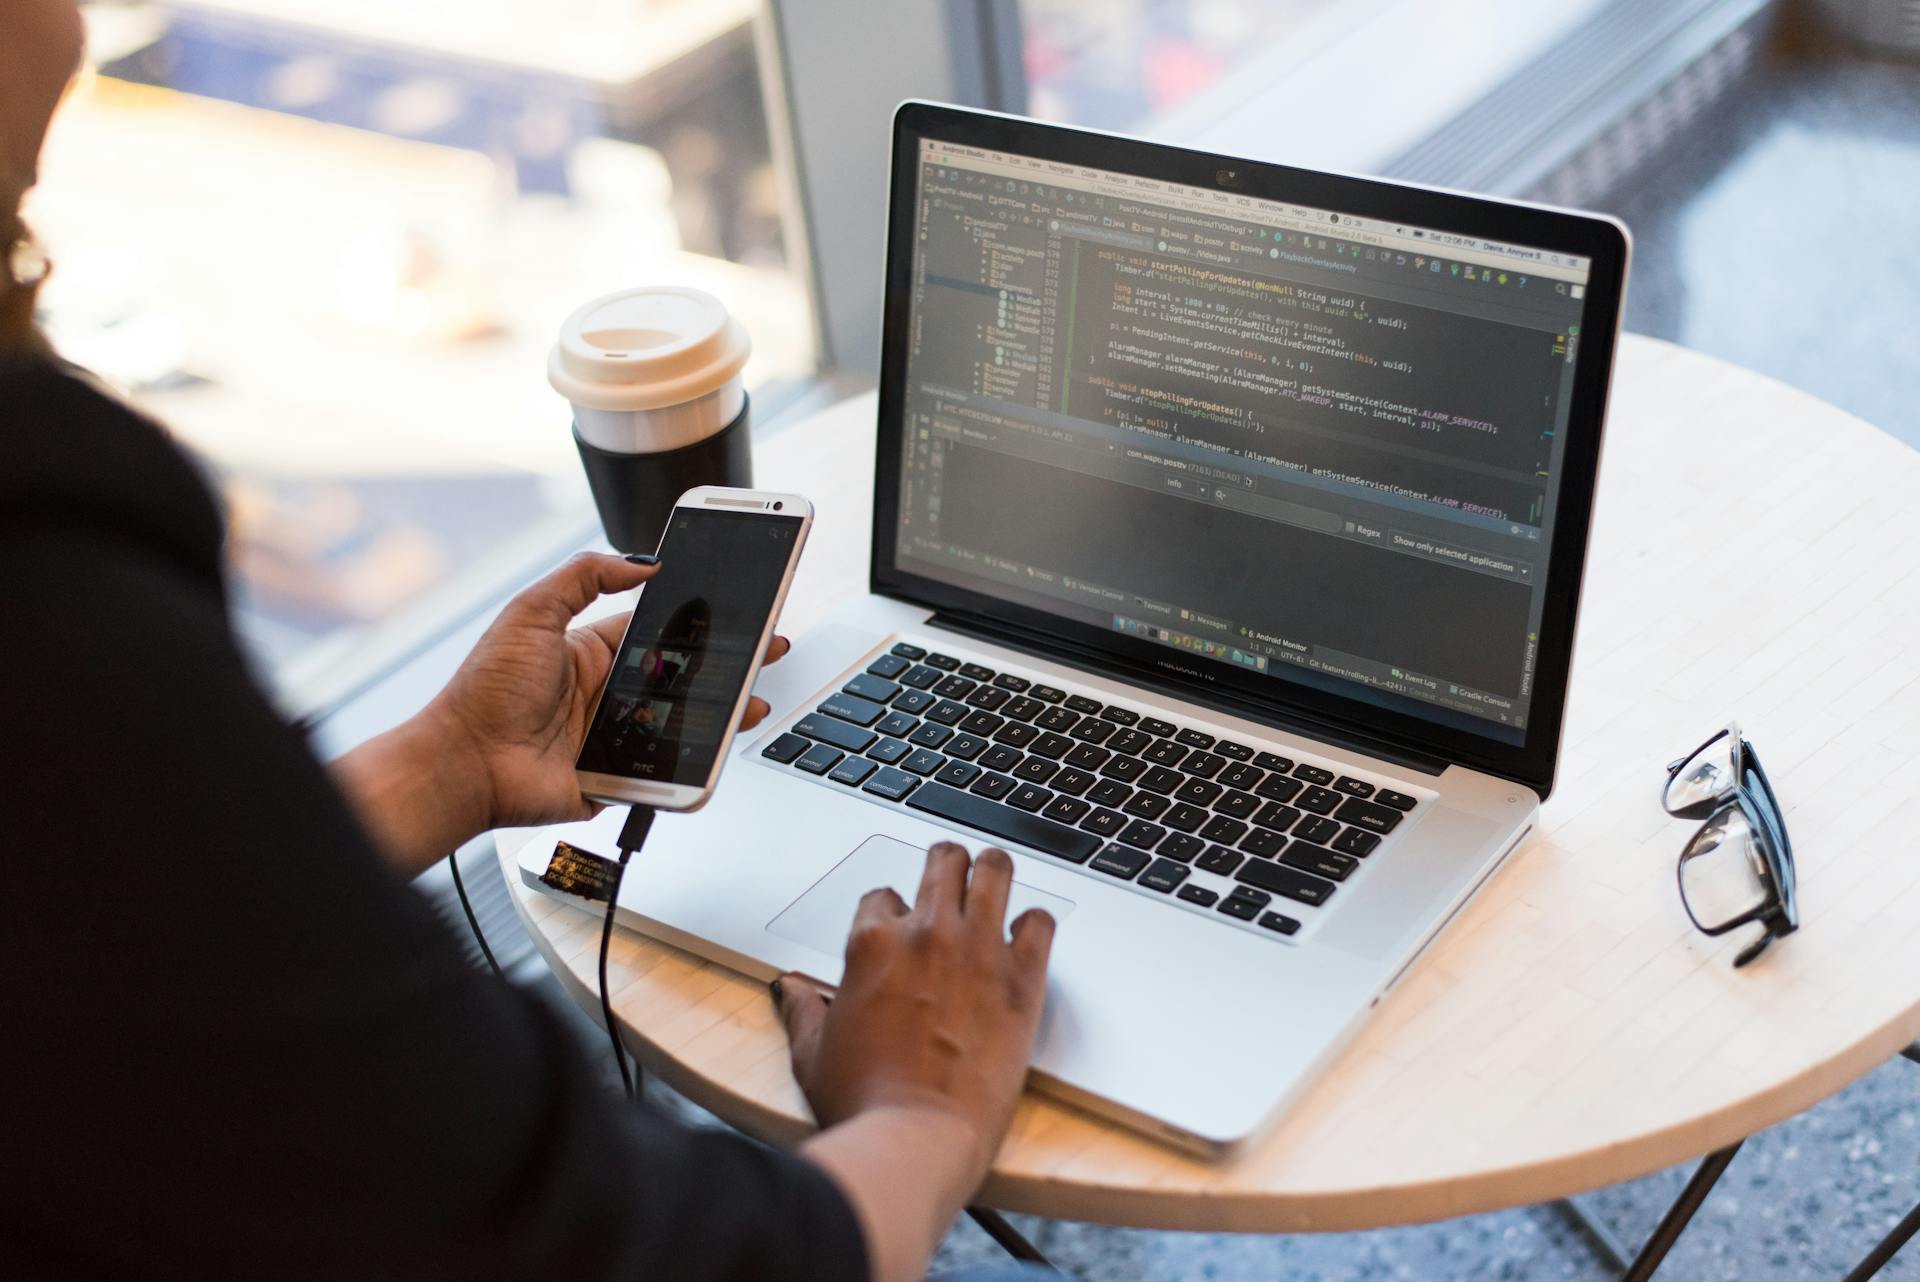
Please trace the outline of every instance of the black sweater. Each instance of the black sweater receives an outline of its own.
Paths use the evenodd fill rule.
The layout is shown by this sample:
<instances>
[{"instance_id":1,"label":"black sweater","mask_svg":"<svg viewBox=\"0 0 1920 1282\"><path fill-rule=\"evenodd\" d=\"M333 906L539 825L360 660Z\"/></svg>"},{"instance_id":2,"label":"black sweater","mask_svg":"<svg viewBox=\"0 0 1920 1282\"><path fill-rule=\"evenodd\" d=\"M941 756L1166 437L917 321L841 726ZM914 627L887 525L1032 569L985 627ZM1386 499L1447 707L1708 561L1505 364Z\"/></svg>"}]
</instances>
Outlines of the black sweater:
<instances>
[{"instance_id":1,"label":"black sweater","mask_svg":"<svg viewBox=\"0 0 1920 1282\"><path fill-rule=\"evenodd\" d=\"M0 1277L750 1279L865 1277L864 1248L849 1204L815 1167L726 1133L690 1130L604 1091L573 1037L539 1001L470 968L450 931L384 862L301 737L274 715L233 640L221 578L222 523L205 484L157 427L47 363L0 358L0 966Z\"/></svg>"}]
</instances>

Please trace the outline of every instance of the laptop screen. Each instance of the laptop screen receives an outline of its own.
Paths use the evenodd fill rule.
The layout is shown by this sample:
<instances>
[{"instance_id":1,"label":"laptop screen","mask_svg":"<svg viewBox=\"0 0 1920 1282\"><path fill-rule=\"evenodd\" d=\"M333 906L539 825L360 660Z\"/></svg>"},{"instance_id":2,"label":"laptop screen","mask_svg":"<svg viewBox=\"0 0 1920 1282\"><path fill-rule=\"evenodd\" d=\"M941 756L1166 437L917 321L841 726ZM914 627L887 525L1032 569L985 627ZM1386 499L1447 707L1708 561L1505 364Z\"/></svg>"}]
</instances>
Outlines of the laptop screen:
<instances>
[{"instance_id":1,"label":"laptop screen","mask_svg":"<svg viewBox=\"0 0 1920 1282\"><path fill-rule=\"evenodd\" d=\"M1563 451L1590 260L1528 246L924 138L920 139L895 562L899 569L1173 650L1186 666L1216 665L1325 690L1510 744L1525 742Z\"/></svg>"}]
</instances>

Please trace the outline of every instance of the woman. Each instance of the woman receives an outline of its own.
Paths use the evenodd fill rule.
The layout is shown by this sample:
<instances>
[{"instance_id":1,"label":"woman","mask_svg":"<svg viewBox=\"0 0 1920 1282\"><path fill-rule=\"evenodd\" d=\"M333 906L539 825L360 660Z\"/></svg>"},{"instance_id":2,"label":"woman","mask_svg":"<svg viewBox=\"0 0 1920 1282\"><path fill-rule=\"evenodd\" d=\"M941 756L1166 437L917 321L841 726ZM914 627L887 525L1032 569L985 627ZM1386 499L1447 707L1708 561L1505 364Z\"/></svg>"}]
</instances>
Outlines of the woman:
<instances>
[{"instance_id":1,"label":"woman","mask_svg":"<svg viewBox=\"0 0 1920 1282\"><path fill-rule=\"evenodd\" d=\"M515 597L443 693L416 717L323 769L252 684L232 636L218 568L222 529L206 487L158 430L53 362L32 330L35 257L15 252L0 277L0 728L6 733L0 835L8 846L0 921L9 973L0 988L1 1276L914 1278L986 1170L1019 1094L1040 1008L1052 920L1030 913L1002 933L1012 865L1003 853L935 847L915 907L884 890L862 903L836 1001L794 975L777 984L799 1080L824 1128L791 1156L718 1132L691 1132L606 1094L569 1033L534 999L477 973L406 881L485 829L586 816L570 766L623 621L567 630L595 597L644 583L652 567L585 555ZM0 248L25 238L16 212L80 45L73 0L8 0L0 10Z\"/></svg>"}]
</instances>

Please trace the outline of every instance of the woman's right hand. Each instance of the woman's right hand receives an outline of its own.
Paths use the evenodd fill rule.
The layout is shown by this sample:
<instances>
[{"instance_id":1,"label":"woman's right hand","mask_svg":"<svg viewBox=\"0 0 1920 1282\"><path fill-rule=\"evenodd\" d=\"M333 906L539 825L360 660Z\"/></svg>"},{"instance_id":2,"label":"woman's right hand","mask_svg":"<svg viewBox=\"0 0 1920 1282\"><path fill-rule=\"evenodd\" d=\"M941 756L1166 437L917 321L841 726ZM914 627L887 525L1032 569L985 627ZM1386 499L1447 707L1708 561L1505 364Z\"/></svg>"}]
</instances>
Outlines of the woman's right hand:
<instances>
[{"instance_id":1,"label":"woman's right hand","mask_svg":"<svg viewBox=\"0 0 1920 1282\"><path fill-rule=\"evenodd\" d=\"M984 1178L1021 1094L1044 1000L1046 967L1056 924L1039 908L1021 914L1007 933L1004 923L1013 875L1013 862L1003 850L988 848L974 862L958 844L943 842L932 846L912 909L889 887L871 892L861 901L849 936L843 981L831 1002L817 986L797 975L783 976L776 988L791 1044L795 1075L823 1128L881 1110L905 1110L942 1119L965 1148L957 1175L961 1196L970 1196Z\"/></svg>"}]
</instances>

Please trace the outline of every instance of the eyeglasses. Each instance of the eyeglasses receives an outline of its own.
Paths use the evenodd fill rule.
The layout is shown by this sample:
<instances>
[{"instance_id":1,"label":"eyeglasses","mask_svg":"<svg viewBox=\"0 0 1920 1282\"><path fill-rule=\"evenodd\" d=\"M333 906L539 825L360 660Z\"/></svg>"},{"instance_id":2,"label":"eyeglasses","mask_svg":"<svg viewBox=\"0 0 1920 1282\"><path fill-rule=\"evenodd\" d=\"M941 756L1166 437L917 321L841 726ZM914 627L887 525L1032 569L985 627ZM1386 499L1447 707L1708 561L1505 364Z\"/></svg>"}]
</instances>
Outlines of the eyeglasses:
<instances>
[{"instance_id":1,"label":"eyeglasses","mask_svg":"<svg viewBox=\"0 0 1920 1282\"><path fill-rule=\"evenodd\" d=\"M1751 744L1731 723L1695 751L1668 766L1662 805L1672 817L1704 820L1680 853L1677 875L1682 902L1698 930L1715 937L1754 922L1764 924L1765 933L1735 957L1734 967L1744 967L1763 953L1773 940L1792 933L1798 926L1794 861L1780 806Z\"/></svg>"}]
</instances>

